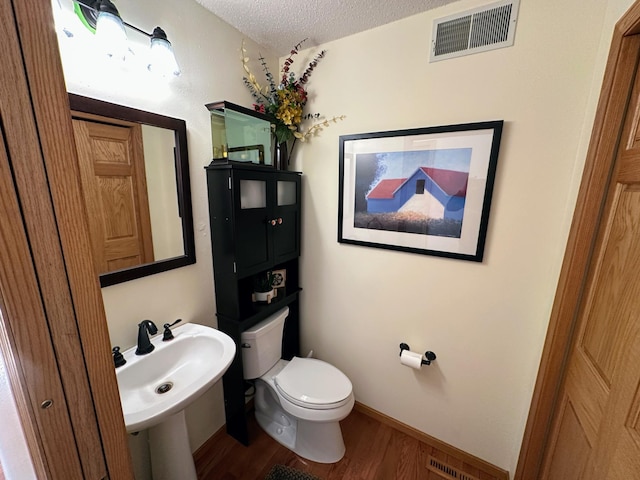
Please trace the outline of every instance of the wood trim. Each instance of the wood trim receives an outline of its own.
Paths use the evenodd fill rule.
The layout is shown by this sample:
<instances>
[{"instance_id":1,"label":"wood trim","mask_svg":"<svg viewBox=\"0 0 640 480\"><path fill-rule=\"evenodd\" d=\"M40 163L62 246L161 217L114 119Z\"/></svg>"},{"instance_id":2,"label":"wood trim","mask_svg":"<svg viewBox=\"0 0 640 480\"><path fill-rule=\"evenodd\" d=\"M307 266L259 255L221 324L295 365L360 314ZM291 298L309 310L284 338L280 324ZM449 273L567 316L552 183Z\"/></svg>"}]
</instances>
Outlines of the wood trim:
<instances>
[{"instance_id":1,"label":"wood trim","mask_svg":"<svg viewBox=\"0 0 640 480\"><path fill-rule=\"evenodd\" d=\"M555 415L558 392L563 381L567 357L573 342L576 319L598 226L600 221L606 190L614 163L640 53L640 39L633 35L640 31L640 2L637 1L616 25L609 54L581 184L559 280L531 405L514 480L529 480L540 476L540 471L548 440L550 426Z\"/></svg>"},{"instance_id":2,"label":"wood trim","mask_svg":"<svg viewBox=\"0 0 640 480\"><path fill-rule=\"evenodd\" d=\"M354 409L372 418L381 423L389 426L417 440L460 460L464 463L472 466L491 476L501 480L508 480L509 476L508 472L481 459L448 444L438 439L416 429L357 401L355 401Z\"/></svg>"},{"instance_id":3,"label":"wood trim","mask_svg":"<svg viewBox=\"0 0 640 480\"><path fill-rule=\"evenodd\" d=\"M68 99L57 43L50 3L33 0L13 1L26 70L29 80L31 100L34 110L57 227L76 319L82 345L76 354L84 357L97 418L109 477L121 479L133 479L133 471L112 360L106 320L97 275L93 264L85 210L82 201Z\"/></svg>"}]
</instances>

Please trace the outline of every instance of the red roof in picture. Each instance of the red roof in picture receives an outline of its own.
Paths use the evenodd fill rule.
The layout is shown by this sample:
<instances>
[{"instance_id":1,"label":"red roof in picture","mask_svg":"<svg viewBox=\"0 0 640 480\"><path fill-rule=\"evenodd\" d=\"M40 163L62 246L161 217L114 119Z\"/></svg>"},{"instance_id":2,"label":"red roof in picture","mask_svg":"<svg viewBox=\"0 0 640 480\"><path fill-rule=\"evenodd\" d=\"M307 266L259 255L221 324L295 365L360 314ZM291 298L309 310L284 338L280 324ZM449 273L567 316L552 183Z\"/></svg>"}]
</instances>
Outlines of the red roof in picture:
<instances>
[{"instance_id":1,"label":"red roof in picture","mask_svg":"<svg viewBox=\"0 0 640 480\"><path fill-rule=\"evenodd\" d=\"M447 195L466 197L467 184L468 178L468 172L464 172L449 170L421 167L421 170L427 174Z\"/></svg>"},{"instance_id":2,"label":"red roof in picture","mask_svg":"<svg viewBox=\"0 0 640 480\"><path fill-rule=\"evenodd\" d=\"M392 199L396 191L408 178L401 178L399 179L384 179L379 182L376 186L367 196L368 199Z\"/></svg>"}]
</instances>

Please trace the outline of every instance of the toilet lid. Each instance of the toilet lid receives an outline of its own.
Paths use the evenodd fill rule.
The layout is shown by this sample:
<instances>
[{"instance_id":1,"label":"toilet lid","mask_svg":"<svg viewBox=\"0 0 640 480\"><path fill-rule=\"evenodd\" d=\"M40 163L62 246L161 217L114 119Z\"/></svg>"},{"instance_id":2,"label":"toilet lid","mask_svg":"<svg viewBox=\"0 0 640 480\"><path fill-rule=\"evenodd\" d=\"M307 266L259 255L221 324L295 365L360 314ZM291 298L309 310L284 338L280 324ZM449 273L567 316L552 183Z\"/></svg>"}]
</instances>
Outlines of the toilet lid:
<instances>
[{"instance_id":1,"label":"toilet lid","mask_svg":"<svg viewBox=\"0 0 640 480\"><path fill-rule=\"evenodd\" d=\"M302 358L294 357L274 379L276 387L284 397L293 403L303 407L320 409L325 408L336 408L347 402L352 392L352 385L349 379L337 368L321 360L310 358Z\"/></svg>"}]
</instances>

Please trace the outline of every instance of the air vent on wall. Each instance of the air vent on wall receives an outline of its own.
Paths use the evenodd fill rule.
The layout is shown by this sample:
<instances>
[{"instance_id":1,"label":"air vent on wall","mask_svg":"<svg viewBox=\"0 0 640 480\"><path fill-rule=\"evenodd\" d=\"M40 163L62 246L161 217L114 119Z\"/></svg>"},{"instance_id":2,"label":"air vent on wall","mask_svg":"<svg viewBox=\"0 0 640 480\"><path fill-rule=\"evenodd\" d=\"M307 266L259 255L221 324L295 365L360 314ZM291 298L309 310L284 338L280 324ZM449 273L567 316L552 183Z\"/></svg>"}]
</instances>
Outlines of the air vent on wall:
<instances>
[{"instance_id":1,"label":"air vent on wall","mask_svg":"<svg viewBox=\"0 0 640 480\"><path fill-rule=\"evenodd\" d=\"M437 459L430 455L429 454L427 469L435 473L444 480L479 480L477 477L463 472L457 468L443 461Z\"/></svg>"},{"instance_id":2,"label":"air vent on wall","mask_svg":"<svg viewBox=\"0 0 640 480\"><path fill-rule=\"evenodd\" d=\"M514 43L515 30L520 0L509 0L499 2L489 5L446 17L434 20L432 38L430 62L467 55L510 46Z\"/></svg>"}]
</instances>

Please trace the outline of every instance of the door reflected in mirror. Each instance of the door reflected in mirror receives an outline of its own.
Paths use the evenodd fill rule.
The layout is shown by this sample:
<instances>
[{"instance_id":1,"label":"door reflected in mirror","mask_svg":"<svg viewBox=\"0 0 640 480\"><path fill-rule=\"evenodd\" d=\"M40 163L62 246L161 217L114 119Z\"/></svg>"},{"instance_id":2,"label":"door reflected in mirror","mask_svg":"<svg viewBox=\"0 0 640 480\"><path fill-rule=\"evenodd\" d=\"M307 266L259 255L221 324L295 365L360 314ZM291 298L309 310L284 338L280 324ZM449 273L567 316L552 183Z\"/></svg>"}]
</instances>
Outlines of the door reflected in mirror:
<instances>
[{"instance_id":1,"label":"door reflected in mirror","mask_svg":"<svg viewBox=\"0 0 640 480\"><path fill-rule=\"evenodd\" d=\"M186 126L183 120L173 118L76 95L70 94L74 133L78 155L81 184L88 214L90 233L96 266L103 287L194 263L195 259L186 138Z\"/></svg>"}]
</instances>

